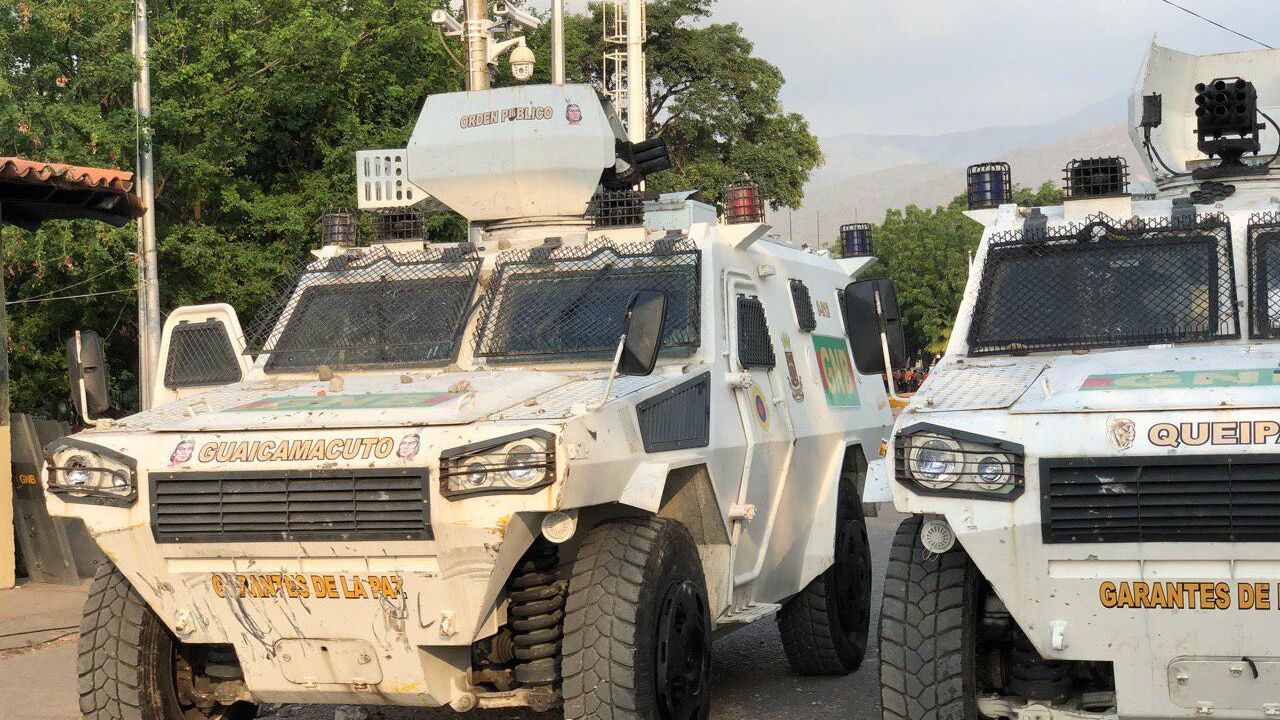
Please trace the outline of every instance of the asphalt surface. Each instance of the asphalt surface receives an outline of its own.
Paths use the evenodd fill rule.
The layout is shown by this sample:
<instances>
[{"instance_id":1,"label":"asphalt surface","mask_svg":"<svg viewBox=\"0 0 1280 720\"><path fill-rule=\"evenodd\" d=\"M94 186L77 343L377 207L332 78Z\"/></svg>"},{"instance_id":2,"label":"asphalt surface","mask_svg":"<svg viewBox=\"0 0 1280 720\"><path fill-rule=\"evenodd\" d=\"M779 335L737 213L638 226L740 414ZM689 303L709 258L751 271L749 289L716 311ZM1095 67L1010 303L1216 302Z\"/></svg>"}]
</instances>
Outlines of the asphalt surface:
<instances>
[{"instance_id":1,"label":"asphalt surface","mask_svg":"<svg viewBox=\"0 0 1280 720\"><path fill-rule=\"evenodd\" d=\"M882 586L889 545L902 516L889 511L868 520L873 562L873 596L872 636L867 655L861 668L850 676L835 678L813 678L796 676L791 672L782 649L776 625L772 619L764 620L717 641L713 657L714 681L711 720L751 720L782 717L791 720L879 720L878 645L875 635ZM456 720L462 716L447 710L425 710L413 708L365 708L368 720ZM284 706L263 717L282 720L334 720L334 706ZM555 720L557 713L538 714L527 711L493 710L477 711L464 716L472 720ZM364 718L363 713L348 715L344 709L338 715L339 720Z\"/></svg>"}]
</instances>

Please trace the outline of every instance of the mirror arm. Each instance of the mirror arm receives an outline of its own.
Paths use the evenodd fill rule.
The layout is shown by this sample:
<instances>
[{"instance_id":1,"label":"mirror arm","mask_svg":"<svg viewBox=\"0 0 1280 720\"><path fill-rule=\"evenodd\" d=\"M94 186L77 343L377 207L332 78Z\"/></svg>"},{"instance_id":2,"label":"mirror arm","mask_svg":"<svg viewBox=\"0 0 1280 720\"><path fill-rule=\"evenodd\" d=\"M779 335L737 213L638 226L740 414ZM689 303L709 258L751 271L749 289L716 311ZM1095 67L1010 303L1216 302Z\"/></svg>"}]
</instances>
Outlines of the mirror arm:
<instances>
[{"instance_id":1,"label":"mirror arm","mask_svg":"<svg viewBox=\"0 0 1280 720\"><path fill-rule=\"evenodd\" d=\"M890 348L888 342L887 333L881 331L880 336L885 365L885 376L890 398L895 401L902 403L907 401L897 394L896 387L893 377L893 373L894 369L892 364Z\"/></svg>"},{"instance_id":2,"label":"mirror arm","mask_svg":"<svg viewBox=\"0 0 1280 720\"><path fill-rule=\"evenodd\" d=\"M86 384L83 374L81 331L75 330L76 350L76 361L80 368L78 374L79 376L78 387L80 402L81 418L88 427L96 427L98 423L90 417L88 403Z\"/></svg>"},{"instance_id":3,"label":"mirror arm","mask_svg":"<svg viewBox=\"0 0 1280 720\"><path fill-rule=\"evenodd\" d=\"M591 408L593 410L598 410L608 403L612 388L615 380L625 347L627 335L622 334L615 355L608 380L606 384L604 392L600 402Z\"/></svg>"},{"instance_id":4,"label":"mirror arm","mask_svg":"<svg viewBox=\"0 0 1280 720\"><path fill-rule=\"evenodd\" d=\"M81 409L82 407L81 418L87 427L97 427L98 423L89 416L87 404L87 393L84 380L82 377L79 382L79 391L81 402Z\"/></svg>"},{"instance_id":5,"label":"mirror arm","mask_svg":"<svg viewBox=\"0 0 1280 720\"><path fill-rule=\"evenodd\" d=\"M898 395L893 377L894 368L886 331L882 329L880 336L885 368L885 378L891 400L905 404L906 400ZM878 289L874 294L875 307L877 315L881 320L880 325L884 327L884 307L880 293Z\"/></svg>"}]
</instances>

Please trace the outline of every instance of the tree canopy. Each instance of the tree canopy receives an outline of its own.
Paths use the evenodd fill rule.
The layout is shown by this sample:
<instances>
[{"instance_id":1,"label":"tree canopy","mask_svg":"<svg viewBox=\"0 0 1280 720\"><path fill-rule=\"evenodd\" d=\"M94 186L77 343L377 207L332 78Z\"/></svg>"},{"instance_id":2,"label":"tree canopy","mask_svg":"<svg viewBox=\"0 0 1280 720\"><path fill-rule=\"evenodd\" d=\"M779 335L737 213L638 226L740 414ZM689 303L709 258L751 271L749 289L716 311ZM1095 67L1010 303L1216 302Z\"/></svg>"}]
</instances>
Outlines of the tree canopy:
<instances>
[{"instance_id":1,"label":"tree canopy","mask_svg":"<svg viewBox=\"0 0 1280 720\"><path fill-rule=\"evenodd\" d=\"M355 151L405 145L426 96L461 89L464 76L429 18L444 0L150 0L150 29L161 297L164 309L195 303L230 302L248 322L286 273L319 239L318 217L326 207L353 205ZM678 167L651 182L656 189L699 187L713 202L726 182L748 172L763 184L772 203L795 205L820 153L802 118L783 112L776 97L784 79L774 66L752 56L752 46L736 25L709 23L713 0L657 0L649 5L651 92L656 100L651 126L671 141ZM0 13L0 151L50 161L132 168L139 137L132 107L131 0L25 0ZM10 305L12 402L15 410L55 413L65 404L63 342L74 328L97 329L107 340L117 403L126 409L136 402L135 228L113 229L89 223L60 223L32 233L6 227L1 255L10 301L76 294L91 297ZM599 8L569 18L567 30L571 80L598 81L601 72ZM532 37L544 81L549 67L546 27ZM459 226L446 218L439 221L437 239L456 237Z\"/></svg>"},{"instance_id":2,"label":"tree canopy","mask_svg":"<svg viewBox=\"0 0 1280 720\"><path fill-rule=\"evenodd\" d=\"M748 176L759 184L773 208L800 206L803 190L813 170L822 163L822 151L804 116L784 111L778 97L785 81L780 69L754 54L754 46L736 23L711 23L715 0L652 0L648 5L647 59L649 110L647 121L650 137L665 137L672 151L673 170L651 178L649 186L660 191L698 189L708 202L719 202L728 183ZM566 21L566 64L569 81L602 83L602 7L592 2L587 14L570 15ZM545 78L549 64L549 30L545 27L533 39Z\"/></svg>"},{"instance_id":3,"label":"tree canopy","mask_svg":"<svg viewBox=\"0 0 1280 720\"><path fill-rule=\"evenodd\" d=\"M949 205L926 210L911 204L906 209L888 211L883 222L873 229L874 250L881 263L871 274L893 279L903 314L903 325L911 356L940 355L945 351L968 278L970 260L981 239L982 227L962 214L967 208L966 198L958 195ZM1020 187L1015 189L1014 199L1020 207L1056 205L1063 201L1063 191L1050 182L1034 190Z\"/></svg>"}]
</instances>

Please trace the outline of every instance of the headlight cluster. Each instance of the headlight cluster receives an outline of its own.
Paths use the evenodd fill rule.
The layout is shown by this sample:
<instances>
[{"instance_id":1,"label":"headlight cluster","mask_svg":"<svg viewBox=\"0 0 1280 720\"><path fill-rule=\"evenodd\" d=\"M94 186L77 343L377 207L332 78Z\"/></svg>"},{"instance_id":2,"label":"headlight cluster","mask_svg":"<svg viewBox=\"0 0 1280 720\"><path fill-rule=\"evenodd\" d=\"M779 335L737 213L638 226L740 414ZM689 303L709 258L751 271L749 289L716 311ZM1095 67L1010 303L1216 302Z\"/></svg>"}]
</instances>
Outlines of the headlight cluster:
<instances>
[{"instance_id":1,"label":"headlight cluster","mask_svg":"<svg viewBox=\"0 0 1280 720\"><path fill-rule=\"evenodd\" d=\"M555 477L554 435L544 431L532 431L447 450L441 454L441 491L444 496L452 497L483 493L518 492L533 490L551 484Z\"/></svg>"},{"instance_id":2,"label":"headlight cluster","mask_svg":"<svg viewBox=\"0 0 1280 720\"><path fill-rule=\"evenodd\" d=\"M895 457L898 479L921 494L971 496L999 499L1014 499L1023 492L1025 459L1022 448L1013 444L926 425L905 429L895 440Z\"/></svg>"},{"instance_id":3,"label":"headlight cluster","mask_svg":"<svg viewBox=\"0 0 1280 720\"><path fill-rule=\"evenodd\" d=\"M137 499L136 464L133 459L110 450L69 438L63 438L49 445L45 451L47 490L65 501L104 505L131 506Z\"/></svg>"}]
</instances>

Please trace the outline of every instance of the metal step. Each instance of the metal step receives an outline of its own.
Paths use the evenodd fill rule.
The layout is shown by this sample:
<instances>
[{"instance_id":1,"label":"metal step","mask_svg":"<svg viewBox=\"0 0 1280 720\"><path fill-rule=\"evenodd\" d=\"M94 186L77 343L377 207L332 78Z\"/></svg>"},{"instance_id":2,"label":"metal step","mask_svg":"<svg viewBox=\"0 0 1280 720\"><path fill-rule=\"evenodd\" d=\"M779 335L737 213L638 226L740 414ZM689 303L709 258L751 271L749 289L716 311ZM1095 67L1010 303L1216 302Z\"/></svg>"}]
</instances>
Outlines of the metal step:
<instances>
[{"instance_id":1,"label":"metal step","mask_svg":"<svg viewBox=\"0 0 1280 720\"><path fill-rule=\"evenodd\" d=\"M745 625L775 614L781 609L781 605L769 603L754 603L745 607L732 609L720 617L717 623L719 625Z\"/></svg>"}]
</instances>

